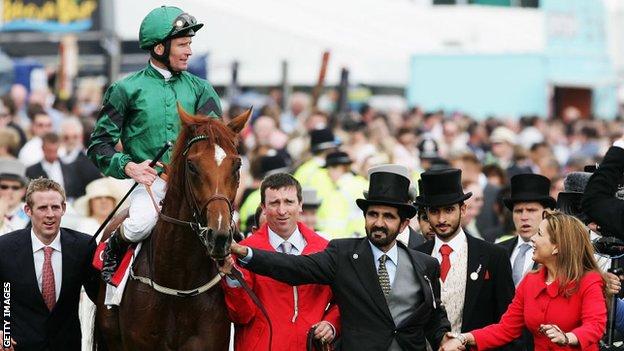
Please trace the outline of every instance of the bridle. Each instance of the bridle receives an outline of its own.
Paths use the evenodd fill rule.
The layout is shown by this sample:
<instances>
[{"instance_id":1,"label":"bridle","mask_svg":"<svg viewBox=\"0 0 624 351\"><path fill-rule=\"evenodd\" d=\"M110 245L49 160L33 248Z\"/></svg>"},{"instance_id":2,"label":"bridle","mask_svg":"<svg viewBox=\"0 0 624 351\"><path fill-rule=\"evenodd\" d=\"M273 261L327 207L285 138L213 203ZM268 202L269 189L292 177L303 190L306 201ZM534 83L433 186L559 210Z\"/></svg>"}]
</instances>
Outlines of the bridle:
<instances>
[{"instance_id":1,"label":"bridle","mask_svg":"<svg viewBox=\"0 0 624 351\"><path fill-rule=\"evenodd\" d=\"M185 183L185 190L187 194L187 200L192 211L192 217L193 221L185 221L168 216L160 212L159 217L165 221L174 224L182 226L189 226L193 232L197 235L201 243L209 250L209 239L212 234L212 229L207 227L207 225L202 224L202 219L200 207L191 186L189 174L189 164L185 159L184 164L184 172L183 176ZM218 200L223 201L227 204L230 215L231 221L229 228L229 234L231 238L234 233L235 227L233 221L233 206L231 201L225 196L221 194L214 194L207 199L204 209L210 203ZM182 153L183 156L186 157L192 145L200 141L208 141L211 139L206 135L198 135L188 141Z\"/></svg>"}]
</instances>

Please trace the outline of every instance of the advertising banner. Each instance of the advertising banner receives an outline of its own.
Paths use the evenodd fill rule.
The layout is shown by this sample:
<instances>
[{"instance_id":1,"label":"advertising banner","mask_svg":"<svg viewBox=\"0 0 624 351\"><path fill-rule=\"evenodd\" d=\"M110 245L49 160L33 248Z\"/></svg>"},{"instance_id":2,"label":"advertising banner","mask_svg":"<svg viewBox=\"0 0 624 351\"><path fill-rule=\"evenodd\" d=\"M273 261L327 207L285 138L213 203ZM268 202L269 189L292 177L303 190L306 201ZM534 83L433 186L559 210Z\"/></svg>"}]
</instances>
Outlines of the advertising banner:
<instances>
[{"instance_id":1,"label":"advertising banner","mask_svg":"<svg viewBox=\"0 0 624 351\"><path fill-rule=\"evenodd\" d=\"M11 31L61 32L68 33L87 31L96 31L100 29L99 11L100 9L100 0L2 0L0 10L1 16L0 31L4 32Z\"/></svg>"}]
</instances>

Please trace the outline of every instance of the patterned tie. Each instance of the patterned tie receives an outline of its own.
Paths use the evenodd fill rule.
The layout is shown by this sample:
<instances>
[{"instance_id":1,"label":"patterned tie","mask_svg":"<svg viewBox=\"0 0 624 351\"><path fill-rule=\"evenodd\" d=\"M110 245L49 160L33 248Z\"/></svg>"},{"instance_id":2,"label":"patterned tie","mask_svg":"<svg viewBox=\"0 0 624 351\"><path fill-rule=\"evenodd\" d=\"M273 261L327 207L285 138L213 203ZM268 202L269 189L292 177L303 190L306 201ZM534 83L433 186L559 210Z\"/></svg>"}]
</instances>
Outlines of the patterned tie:
<instances>
[{"instance_id":1,"label":"patterned tie","mask_svg":"<svg viewBox=\"0 0 624 351\"><path fill-rule=\"evenodd\" d=\"M388 256L384 254L379 258L378 278L383 292L386 297L390 294L391 288L389 276L386 266L385 262L386 262Z\"/></svg>"},{"instance_id":2,"label":"patterned tie","mask_svg":"<svg viewBox=\"0 0 624 351\"><path fill-rule=\"evenodd\" d=\"M288 242L289 241L284 241L281 245L281 249L283 253L290 254L292 253L292 249L293 247L292 243Z\"/></svg>"},{"instance_id":3,"label":"patterned tie","mask_svg":"<svg viewBox=\"0 0 624 351\"><path fill-rule=\"evenodd\" d=\"M55 281L51 258L54 249L48 246L44 247L44 261L42 271L42 293L44 301L49 310L52 310L55 305L56 301L55 285Z\"/></svg>"},{"instance_id":4,"label":"patterned tie","mask_svg":"<svg viewBox=\"0 0 624 351\"><path fill-rule=\"evenodd\" d=\"M440 247L439 251L442 257L442 261L440 266L441 270L441 278L442 282L444 282L451 267L450 257L449 256L453 251L453 250L449 245L445 244L444 244Z\"/></svg>"},{"instance_id":5,"label":"patterned tie","mask_svg":"<svg viewBox=\"0 0 624 351\"><path fill-rule=\"evenodd\" d=\"M519 246L517 255L514 260L512 272L512 275L514 283L517 286L522 279L524 272L524 266L526 254L531 247L528 243L524 243Z\"/></svg>"}]
</instances>

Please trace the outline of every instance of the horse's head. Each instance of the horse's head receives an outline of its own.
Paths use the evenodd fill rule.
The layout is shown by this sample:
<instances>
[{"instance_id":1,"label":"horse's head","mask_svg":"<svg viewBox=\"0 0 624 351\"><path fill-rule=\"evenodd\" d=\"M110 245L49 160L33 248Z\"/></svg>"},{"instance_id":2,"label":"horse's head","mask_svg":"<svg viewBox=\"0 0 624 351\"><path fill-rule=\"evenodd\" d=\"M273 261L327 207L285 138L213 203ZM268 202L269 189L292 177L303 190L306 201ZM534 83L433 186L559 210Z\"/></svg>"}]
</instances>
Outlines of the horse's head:
<instances>
[{"instance_id":1,"label":"horse's head","mask_svg":"<svg viewBox=\"0 0 624 351\"><path fill-rule=\"evenodd\" d=\"M173 196L185 203L190 209L192 217L190 221L199 224L194 229L207 250L207 254L216 259L221 259L227 256L235 228L232 205L239 183L239 171L242 163L237 150L239 133L243 128L251 114L250 110L234 118L227 125L219 119L202 116L191 116L178 105L178 110L182 125L181 131L172 160L172 178L169 183L168 193L173 192Z\"/></svg>"}]
</instances>

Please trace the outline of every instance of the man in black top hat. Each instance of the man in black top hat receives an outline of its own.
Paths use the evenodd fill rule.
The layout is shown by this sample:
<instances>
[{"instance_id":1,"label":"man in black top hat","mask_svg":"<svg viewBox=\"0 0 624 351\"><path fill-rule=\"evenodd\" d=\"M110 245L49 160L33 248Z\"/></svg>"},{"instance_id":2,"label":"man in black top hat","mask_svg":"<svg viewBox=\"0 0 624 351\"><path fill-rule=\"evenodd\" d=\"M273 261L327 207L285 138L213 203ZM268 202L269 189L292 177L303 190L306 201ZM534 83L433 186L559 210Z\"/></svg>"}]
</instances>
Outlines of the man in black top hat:
<instances>
[{"instance_id":1,"label":"man in black top hat","mask_svg":"<svg viewBox=\"0 0 624 351\"><path fill-rule=\"evenodd\" d=\"M435 351L450 328L445 311L439 300L439 264L429 256L410 249L396 240L397 235L407 226L410 218L414 216L416 209L408 203L409 179L396 173L376 172L371 174L367 199L357 199L357 204L364 213L367 238L333 240L324 251L310 255L297 256L274 253L233 244L232 252L238 255L247 268L255 272L294 285L317 283L330 285L341 312L342 332L342 350L353 351L394 350L426 350L426 339ZM222 270L227 272L231 263L230 258Z\"/></svg>"},{"instance_id":2,"label":"man in black top hat","mask_svg":"<svg viewBox=\"0 0 624 351\"><path fill-rule=\"evenodd\" d=\"M535 268L536 264L532 259L534 249L530 242L531 237L537 233L544 209L554 209L557 202L549 195L551 183L549 179L541 175L535 174L521 174L511 177L511 194L509 198L504 198L503 203L512 213L516 236L498 244L507 251L512 267L512 276L516 287L526 273Z\"/></svg>"},{"instance_id":3,"label":"man in black top hat","mask_svg":"<svg viewBox=\"0 0 624 351\"><path fill-rule=\"evenodd\" d=\"M461 219L467 207L464 201L473 194L463 192L461 184L461 170L449 168L424 172L421 176L423 192L417 197L416 204L425 208L428 219L436 235L435 239L420 246L418 250L433 256L441 263L441 298L446 310L454 333L465 332L498 322L512 300L514 289L509 261L503 249L494 245L471 236L461 228Z\"/></svg>"},{"instance_id":4,"label":"man in black top hat","mask_svg":"<svg viewBox=\"0 0 624 351\"><path fill-rule=\"evenodd\" d=\"M537 268L537 264L532 259L534 249L530 241L531 237L537 233L544 209L553 209L556 201L549 195L551 182L548 178L537 174L519 174L511 177L511 194L509 198L503 198L503 203L512 213L516 236L497 244L504 248L512 266L512 278L516 287L527 272ZM525 329L518 343L520 350L534 350L533 337L529 331Z\"/></svg>"}]
</instances>

